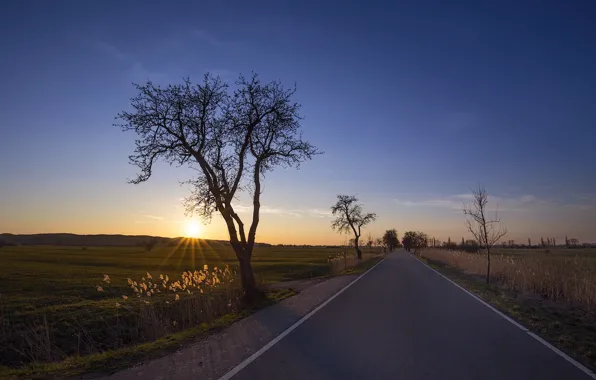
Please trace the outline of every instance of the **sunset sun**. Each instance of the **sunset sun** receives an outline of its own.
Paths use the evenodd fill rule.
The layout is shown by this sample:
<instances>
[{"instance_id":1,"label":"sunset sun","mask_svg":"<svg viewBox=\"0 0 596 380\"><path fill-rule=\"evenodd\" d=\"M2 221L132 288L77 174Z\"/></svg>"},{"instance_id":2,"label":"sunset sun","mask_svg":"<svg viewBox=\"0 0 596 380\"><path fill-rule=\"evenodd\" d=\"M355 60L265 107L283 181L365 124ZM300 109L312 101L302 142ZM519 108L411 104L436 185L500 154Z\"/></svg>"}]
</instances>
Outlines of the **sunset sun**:
<instances>
[{"instance_id":1,"label":"sunset sun","mask_svg":"<svg viewBox=\"0 0 596 380\"><path fill-rule=\"evenodd\" d=\"M190 238L198 238L201 232L201 228L200 225L193 221L189 221L185 224L184 229L184 233L185 237Z\"/></svg>"}]
</instances>

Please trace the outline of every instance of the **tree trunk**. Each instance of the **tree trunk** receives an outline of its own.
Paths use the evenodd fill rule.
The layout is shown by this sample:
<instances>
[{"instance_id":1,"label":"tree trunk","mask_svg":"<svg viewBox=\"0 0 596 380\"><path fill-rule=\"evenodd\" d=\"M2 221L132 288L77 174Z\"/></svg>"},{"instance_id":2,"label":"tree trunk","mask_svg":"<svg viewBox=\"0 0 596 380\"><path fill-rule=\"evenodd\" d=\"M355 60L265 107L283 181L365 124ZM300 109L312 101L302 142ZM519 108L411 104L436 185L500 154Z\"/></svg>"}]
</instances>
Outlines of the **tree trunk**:
<instances>
[{"instance_id":1,"label":"tree trunk","mask_svg":"<svg viewBox=\"0 0 596 380\"><path fill-rule=\"evenodd\" d=\"M357 255L358 260L362 260L362 253L359 247L359 236L356 236L355 241L355 248Z\"/></svg>"},{"instance_id":2,"label":"tree trunk","mask_svg":"<svg viewBox=\"0 0 596 380\"><path fill-rule=\"evenodd\" d=\"M490 279L491 261L490 250L487 245L487 265L486 280L486 284L488 284L490 283Z\"/></svg>"},{"instance_id":3,"label":"tree trunk","mask_svg":"<svg viewBox=\"0 0 596 380\"><path fill-rule=\"evenodd\" d=\"M255 301L258 298L259 292L256 286L256 282L253 271L250 257L248 257L244 252L244 255L237 255L239 263L241 282L242 287L246 295L248 301L251 302Z\"/></svg>"},{"instance_id":4,"label":"tree trunk","mask_svg":"<svg viewBox=\"0 0 596 380\"><path fill-rule=\"evenodd\" d=\"M230 242L238 260L242 287L244 291L246 302L253 303L259 300L262 295L256 287L256 282L252 268L251 261L252 252L254 245L246 242L244 235L244 227L239 218L237 219L241 240L239 240L234 222L234 217L233 210L227 210L227 209L221 212L221 213L227 225L230 238Z\"/></svg>"}]
</instances>

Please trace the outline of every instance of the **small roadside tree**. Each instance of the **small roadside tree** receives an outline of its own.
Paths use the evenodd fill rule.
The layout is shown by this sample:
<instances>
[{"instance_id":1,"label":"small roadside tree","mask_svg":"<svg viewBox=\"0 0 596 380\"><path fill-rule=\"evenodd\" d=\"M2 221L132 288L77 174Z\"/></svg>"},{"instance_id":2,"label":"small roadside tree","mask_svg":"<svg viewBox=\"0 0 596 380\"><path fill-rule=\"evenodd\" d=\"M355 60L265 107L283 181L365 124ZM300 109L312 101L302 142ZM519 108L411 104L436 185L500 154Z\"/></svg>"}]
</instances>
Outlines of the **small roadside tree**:
<instances>
[{"instance_id":1,"label":"small roadside tree","mask_svg":"<svg viewBox=\"0 0 596 380\"><path fill-rule=\"evenodd\" d=\"M466 223L467 228L479 243L486 251L487 259L486 283L490 283L491 255L491 248L507 233L507 229L502 224L496 210L494 219L488 219L486 215L487 214L488 194L486 190L482 185L477 188L472 190L473 199L468 206L464 206L463 213L467 216Z\"/></svg>"},{"instance_id":2,"label":"small roadside tree","mask_svg":"<svg viewBox=\"0 0 596 380\"><path fill-rule=\"evenodd\" d=\"M160 160L180 166L187 166L197 174L186 183L191 185L192 193L185 201L187 214L197 213L209 222L214 212L218 212L225 221L231 244L239 263L242 286L250 300L258 294L251 263L260 216L262 181L266 173L279 166L298 166L318 153L315 147L301 138L299 104L293 101L294 89L287 90L278 82L262 83L256 74L248 78L240 76L232 93L228 91L229 87L220 78L206 74L200 84L194 86L188 78L183 83L162 88L150 82L135 86L139 94L131 99L131 110L122 112L116 117L123 122L117 125L125 131L133 131L138 135L135 152L129 157L131 163L140 168L140 173L131 183L138 184L146 181L151 177L155 163ZM252 218L248 231L234 206L238 193L246 189L252 201Z\"/></svg>"},{"instance_id":3,"label":"small roadside tree","mask_svg":"<svg viewBox=\"0 0 596 380\"><path fill-rule=\"evenodd\" d=\"M386 230L386 231L383 236L383 241L384 245L388 248L388 251L392 251L400 245L397 232L396 229L389 229L391 230Z\"/></svg>"},{"instance_id":4,"label":"small roadside tree","mask_svg":"<svg viewBox=\"0 0 596 380\"><path fill-rule=\"evenodd\" d=\"M361 228L376 220L376 213L364 213L362 209L362 205L358 203L358 199L354 196L344 195L337 195L338 200L331 208L332 213L336 218L332 223L332 228L341 233L348 233L352 232L354 235L354 248L356 251L358 259L362 260L362 253L359 247L359 241L361 234Z\"/></svg>"}]
</instances>

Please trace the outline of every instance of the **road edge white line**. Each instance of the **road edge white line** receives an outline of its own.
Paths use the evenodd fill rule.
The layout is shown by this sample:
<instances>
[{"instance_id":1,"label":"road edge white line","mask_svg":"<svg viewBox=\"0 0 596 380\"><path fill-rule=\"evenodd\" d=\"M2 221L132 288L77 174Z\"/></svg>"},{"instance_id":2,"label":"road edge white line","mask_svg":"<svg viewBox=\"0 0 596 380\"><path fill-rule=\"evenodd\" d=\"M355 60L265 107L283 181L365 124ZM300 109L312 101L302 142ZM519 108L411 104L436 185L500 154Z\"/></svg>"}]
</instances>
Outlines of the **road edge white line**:
<instances>
[{"instance_id":1,"label":"road edge white line","mask_svg":"<svg viewBox=\"0 0 596 380\"><path fill-rule=\"evenodd\" d=\"M561 357L593 379L596 379L596 374L588 368L571 357L522 325L500 311L482 299L458 284L441 273L417 258L413 259L451 283L488 308L506 320L549 349Z\"/></svg>"},{"instance_id":2,"label":"road edge white line","mask_svg":"<svg viewBox=\"0 0 596 380\"><path fill-rule=\"evenodd\" d=\"M218 379L220 380L228 380L230 379L268 350L281 340L287 335L302 324L317 312L333 300L371 271L384 261L389 256L387 255L381 260L347 285L300 319L264 346L243 361Z\"/></svg>"}]
</instances>

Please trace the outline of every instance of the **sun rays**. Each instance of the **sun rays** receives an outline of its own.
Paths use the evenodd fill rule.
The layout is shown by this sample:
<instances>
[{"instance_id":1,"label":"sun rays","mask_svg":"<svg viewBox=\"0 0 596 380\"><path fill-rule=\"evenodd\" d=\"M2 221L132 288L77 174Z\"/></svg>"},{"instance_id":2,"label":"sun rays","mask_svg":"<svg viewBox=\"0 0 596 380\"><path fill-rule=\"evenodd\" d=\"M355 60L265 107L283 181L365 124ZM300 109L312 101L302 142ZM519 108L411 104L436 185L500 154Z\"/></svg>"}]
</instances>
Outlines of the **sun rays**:
<instances>
[{"instance_id":1,"label":"sun rays","mask_svg":"<svg viewBox=\"0 0 596 380\"><path fill-rule=\"evenodd\" d=\"M206 256L213 256L213 254L221 260L220 254L210 246L210 242L198 237L203 233L202 228L203 226L192 220L188 220L182 224L182 228L184 237L177 238L164 258L159 267L161 269L167 266L175 267L178 270L193 270L201 268L209 260Z\"/></svg>"}]
</instances>

